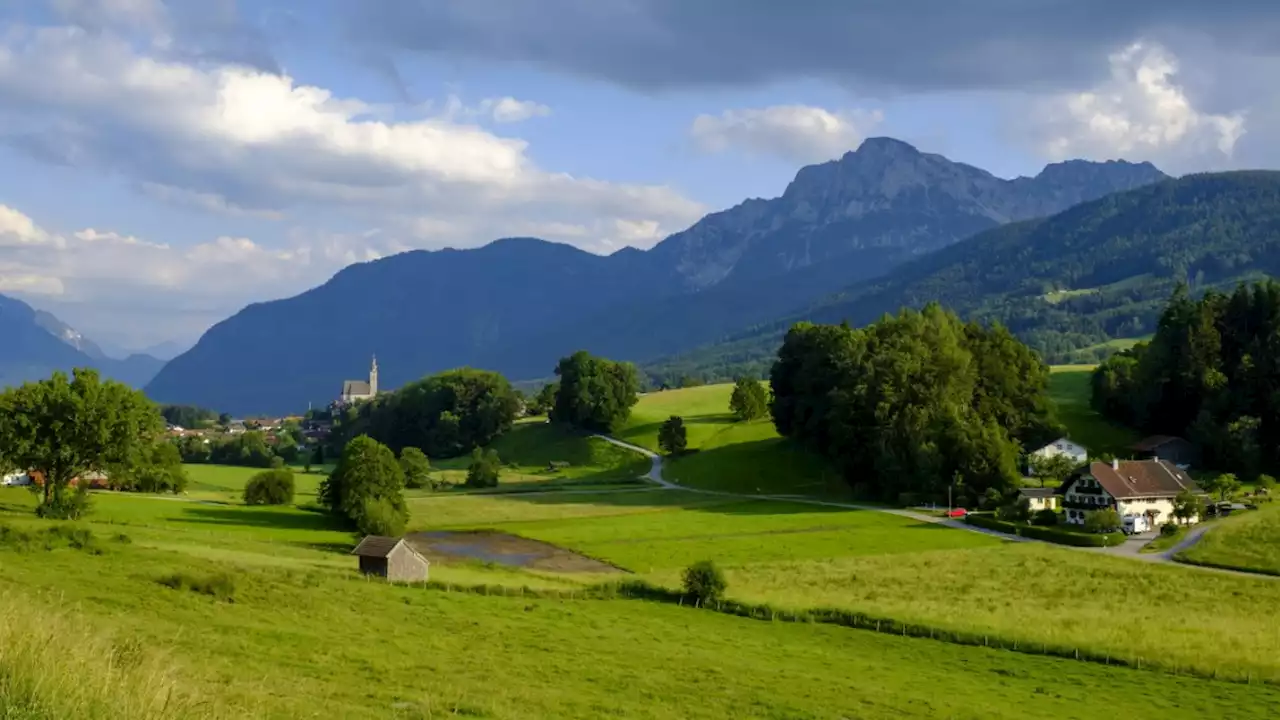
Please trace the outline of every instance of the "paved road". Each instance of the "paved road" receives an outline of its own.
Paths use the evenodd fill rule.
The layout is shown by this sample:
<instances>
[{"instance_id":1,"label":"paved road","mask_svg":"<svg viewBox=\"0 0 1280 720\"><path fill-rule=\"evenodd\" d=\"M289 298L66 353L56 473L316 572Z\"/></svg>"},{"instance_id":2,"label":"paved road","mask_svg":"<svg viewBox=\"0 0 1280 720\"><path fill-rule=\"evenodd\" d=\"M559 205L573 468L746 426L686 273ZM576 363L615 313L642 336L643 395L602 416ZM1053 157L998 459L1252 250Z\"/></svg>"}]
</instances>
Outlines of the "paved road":
<instances>
[{"instance_id":1,"label":"paved road","mask_svg":"<svg viewBox=\"0 0 1280 720\"><path fill-rule=\"evenodd\" d=\"M976 527L960 521L908 510L878 506L817 500L793 495L756 495L707 490L683 486L663 478L663 458L649 449L603 435L595 435L603 440L646 456L651 459L651 469L645 477L663 488L724 497L783 501L860 510L869 510L890 513L915 520L988 535L1015 542L1042 542L1034 539L1016 536ZM1054 546L1154 563L1174 564L1185 568L1238 576L1279 580L1279 577L1241 571L1207 567L1178 562L1174 556L1195 544L1212 526L1201 524L1191 529L1179 545L1160 553L1140 553L1141 548L1156 535L1151 533L1130 537L1122 545L1105 548L1078 547L1054 544Z\"/></svg>"}]
</instances>

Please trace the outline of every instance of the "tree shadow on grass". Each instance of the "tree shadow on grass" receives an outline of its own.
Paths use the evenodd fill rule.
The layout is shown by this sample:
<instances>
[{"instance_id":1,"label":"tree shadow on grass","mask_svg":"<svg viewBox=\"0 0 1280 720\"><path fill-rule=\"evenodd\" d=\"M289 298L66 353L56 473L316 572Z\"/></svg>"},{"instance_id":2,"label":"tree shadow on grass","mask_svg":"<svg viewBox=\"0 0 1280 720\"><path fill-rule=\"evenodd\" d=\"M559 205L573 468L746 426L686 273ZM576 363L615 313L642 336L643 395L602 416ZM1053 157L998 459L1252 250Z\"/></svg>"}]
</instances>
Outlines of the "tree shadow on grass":
<instances>
[{"instance_id":1,"label":"tree shadow on grass","mask_svg":"<svg viewBox=\"0 0 1280 720\"><path fill-rule=\"evenodd\" d=\"M306 530L327 531L347 529L335 518L325 513L250 508L236 509L225 509L206 507L190 507L184 509L183 516L171 521L180 523L251 527L252 528L272 528L286 530Z\"/></svg>"}]
</instances>

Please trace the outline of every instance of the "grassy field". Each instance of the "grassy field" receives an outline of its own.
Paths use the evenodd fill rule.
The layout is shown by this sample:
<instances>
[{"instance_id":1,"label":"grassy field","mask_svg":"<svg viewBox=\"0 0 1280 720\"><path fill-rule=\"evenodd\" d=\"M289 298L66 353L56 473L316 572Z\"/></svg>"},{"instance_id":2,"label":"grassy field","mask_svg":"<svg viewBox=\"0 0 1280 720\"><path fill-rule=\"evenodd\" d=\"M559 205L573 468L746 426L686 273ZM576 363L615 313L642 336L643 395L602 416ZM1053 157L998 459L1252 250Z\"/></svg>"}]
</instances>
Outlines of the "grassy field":
<instances>
[{"instance_id":1,"label":"grassy field","mask_svg":"<svg viewBox=\"0 0 1280 720\"><path fill-rule=\"evenodd\" d=\"M1216 567L1231 568L1272 575L1280 575L1280 505L1271 502L1256 511L1239 514L1216 521L1214 527L1208 531L1190 548L1178 554L1178 560Z\"/></svg>"},{"instance_id":2,"label":"grassy field","mask_svg":"<svg viewBox=\"0 0 1280 720\"><path fill-rule=\"evenodd\" d=\"M635 453L618 447L598 438L588 437L537 419L519 423L492 445L506 466L499 477L501 485L612 485L632 483L649 471L649 462ZM463 484L470 460L469 456L432 461L436 477L451 484ZM551 462L568 462L568 467L556 470L550 468Z\"/></svg>"},{"instance_id":3,"label":"grassy field","mask_svg":"<svg viewBox=\"0 0 1280 720\"><path fill-rule=\"evenodd\" d=\"M1135 431L1111 422L1090 407L1092 365L1064 365L1051 368L1050 395L1058 407L1059 419L1067 426L1069 437L1094 452L1108 452L1124 457L1132 452L1128 447L1140 439Z\"/></svg>"},{"instance_id":4,"label":"grassy field","mask_svg":"<svg viewBox=\"0 0 1280 720\"><path fill-rule=\"evenodd\" d=\"M211 505L105 494L87 527L100 539L100 555L68 548L20 551L0 545L0 593L25 609L59 606L107 641L76 646L111 658L122 646L165 658L164 666L193 697L216 698L232 717L421 718L460 714L476 717L770 718L901 717L1029 718L1093 717L1116 712L1157 712L1164 717L1201 717L1226 704L1240 717L1263 717L1280 699L1277 689L1188 678L817 625L769 623L637 600L565 600L507 597L390 586L357 578L346 555L350 535L302 519L308 512L276 509L273 516L240 506L226 506L214 519L199 513ZM763 534L781 545L800 538L796 557L814 557L829 550L800 531L813 527L837 527L872 558L928 557L951 540L977 543L970 551L997 550L981 537L934 529L902 545L912 531L875 513L820 514L761 501L752 513L741 507L700 510L688 492L650 493L644 504L613 505L611 500L551 503L513 497L442 496L422 499L440 509L457 504L530 505L522 521L562 519L559 531L608 545L602 517L609 515L651 548L694 524L703 533L698 554L712 552L736 529ZM24 490L0 491L0 521L14 528L48 527L30 516ZM158 582L179 573L199 587L216 578L232 591L223 599ZM0 672L9 678L29 664L0 649ZM2 612L9 642L30 625ZM275 563L253 562L253 549L270 546ZM7 714L11 717L71 717L54 706L43 714ZM489 567L470 570L490 583L502 575ZM651 553L667 565L685 561L666 550ZM106 712L93 717L164 717ZM691 499L692 505L656 501L657 497ZM4 683L1 704L15 697ZM669 512L688 520L656 519Z\"/></svg>"},{"instance_id":5,"label":"grassy field","mask_svg":"<svg viewBox=\"0 0 1280 720\"><path fill-rule=\"evenodd\" d=\"M832 607L959 632L987 634L1027 645L1078 648L1145 663L1232 677L1280 679L1280 630L1273 607L1280 607L1280 585L1260 579L1205 575L1196 569L1154 565L1035 543L1008 543L980 534L942 528L883 513L768 501L742 501L667 490L643 494L510 498L492 514L474 505L461 514L449 511L456 498L431 498L430 512L442 528L469 525L500 530L561 545L630 570L655 583L678 588L680 570L696 560L711 559L726 568L731 598L795 610ZM1211 607L1213 613L1186 613L1185 607ZM468 503L488 503L491 498L468 498Z\"/></svg>"},{"instance_id":6,"label":"grassy field","mask_svg":"<svg viewBox=\"0 0 1280 720\"><path fill-rule=\"evenodd\" d=\"M832 499L848 499L848 487L824 460L778 436L769 418L738 423L728 410L733 384L719 384L652 393L642 396L624 427L615 434L621 439L657 451L657 431L660 424L673 414L683 416L687 428L689 448L698 452L666 462L665 474L668 479L696 488L754 494L795 494Z\"/></svg>"}]
</instances>

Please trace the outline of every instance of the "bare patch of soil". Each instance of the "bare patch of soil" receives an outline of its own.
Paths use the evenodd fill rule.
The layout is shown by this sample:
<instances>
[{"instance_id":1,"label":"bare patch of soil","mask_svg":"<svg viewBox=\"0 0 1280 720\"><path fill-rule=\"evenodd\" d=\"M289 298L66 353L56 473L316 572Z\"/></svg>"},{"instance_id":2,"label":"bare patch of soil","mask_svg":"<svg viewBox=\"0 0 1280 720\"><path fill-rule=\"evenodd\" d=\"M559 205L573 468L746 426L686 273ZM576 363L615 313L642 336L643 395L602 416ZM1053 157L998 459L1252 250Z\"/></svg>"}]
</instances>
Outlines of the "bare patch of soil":
<instances>
[{"instance_id":1,"label":"bare patch of soil","mask_svg":"<svg viewBox=\"0 0 1280 720\"><path fill-rule=\"evenodd\" d=\"M544 571L568 573L613 573L626 571L602 561L587 557L552 544L504 533L480 530L476 531L439 531L412 533L404 537L416 550L432 560L447 561L451 559L477 560L510 566Z\"/></svg>"}]
</instances>

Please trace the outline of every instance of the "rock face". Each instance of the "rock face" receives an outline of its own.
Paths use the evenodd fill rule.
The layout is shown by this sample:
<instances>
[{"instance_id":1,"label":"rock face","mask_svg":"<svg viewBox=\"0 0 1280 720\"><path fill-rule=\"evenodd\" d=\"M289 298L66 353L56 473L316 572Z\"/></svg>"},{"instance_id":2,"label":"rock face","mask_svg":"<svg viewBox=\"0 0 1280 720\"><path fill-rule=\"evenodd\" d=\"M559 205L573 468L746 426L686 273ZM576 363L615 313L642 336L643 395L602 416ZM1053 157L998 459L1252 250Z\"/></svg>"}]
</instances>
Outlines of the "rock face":
<instances>
[{"instance_id":1,"label":"rock face","mask_svg":"<svg viewBox=\"0 0 1280 720\"><path fill-rule=\"evenodd\" d=\"M195 347L170 362L147 388L155 400L199 404L230 412L282 412L332 400L344 378L357 376L376 352L388 388L449 367L472 365L500 371L515 380L548 377L558 358L580 348L636 362L690 348L805 306L851 283L876 277L905 261L1007 222L1050 214L1082 201L1167 178L1150 164L1071 162L1050 166L1034 178L1003 179L890 138L873 138L838 160L802 168L780 198L751 200L709 215L646 252L626 250L604 258L530 238L502 240L475 250L408 253L344 269L326 284L293 298L251 306L209 330Z\"/></svg>"}]
</instances>

